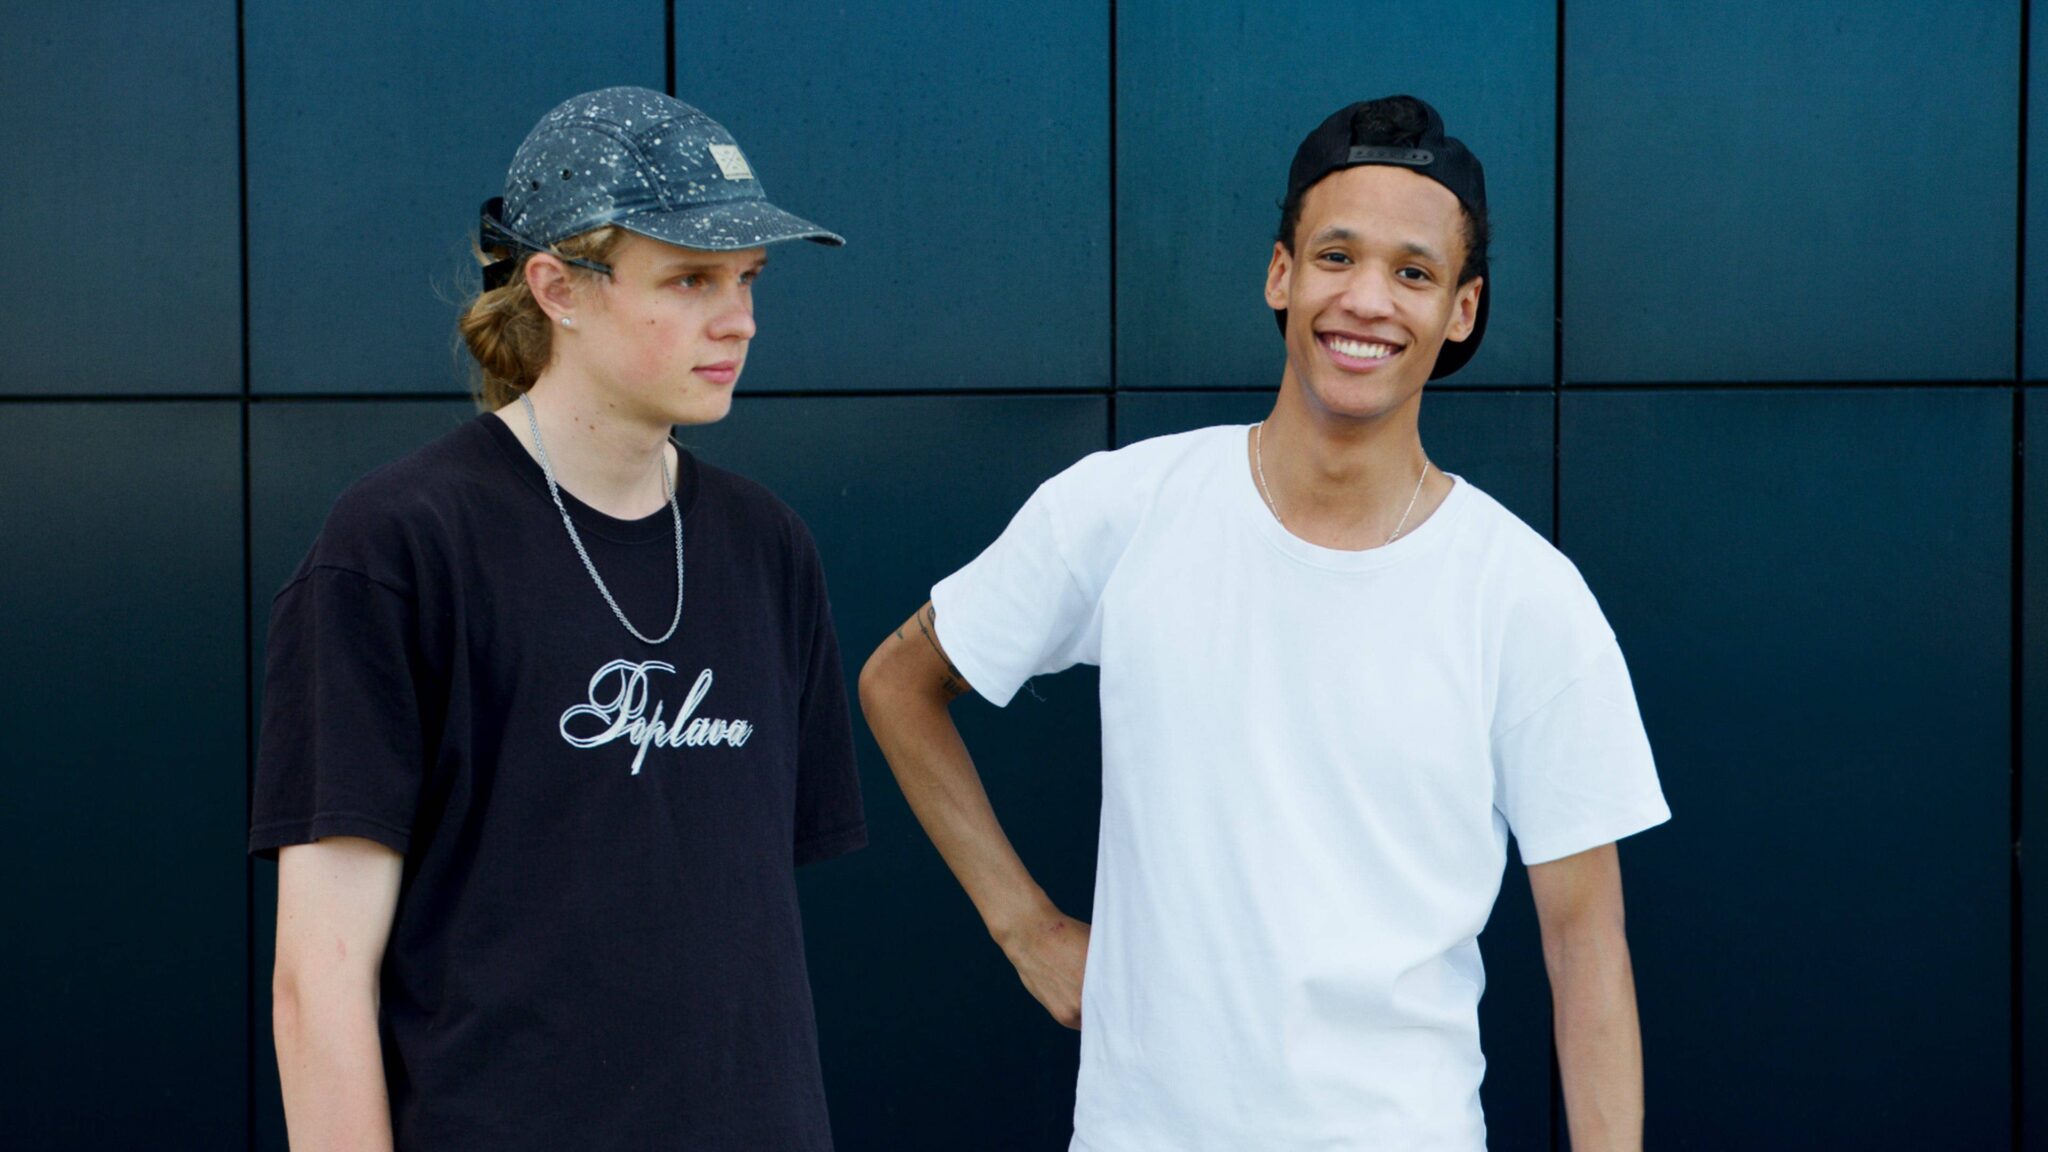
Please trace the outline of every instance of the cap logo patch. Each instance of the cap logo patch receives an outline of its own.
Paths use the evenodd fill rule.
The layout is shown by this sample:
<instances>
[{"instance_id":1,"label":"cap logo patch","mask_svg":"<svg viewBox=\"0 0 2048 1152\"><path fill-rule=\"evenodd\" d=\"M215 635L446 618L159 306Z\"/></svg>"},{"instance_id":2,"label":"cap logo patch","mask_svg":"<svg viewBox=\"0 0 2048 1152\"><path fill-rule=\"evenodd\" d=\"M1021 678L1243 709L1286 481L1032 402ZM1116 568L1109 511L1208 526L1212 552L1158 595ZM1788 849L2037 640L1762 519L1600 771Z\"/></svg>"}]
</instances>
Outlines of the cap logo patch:
<instances>
[{"instance_id":1,"label":"cap logo patch","mask_svg":"<svg viewBox=\"0 0 2048 1152\"><path fill-rule=\"evenodd\" d=\"M723 176L730 180L747 180L753 178L753 174L740 149L736 145L717 143L709 144L709 149Z\"/></svg>"},{"instance_id":2,"label":"cap logo patch","mask_svg":"<svg viewBox=\"0 0 2048 1152\"><path fill-rule=\"evenodd\" d=\"M1427 150L1377 146L1355 146L1350 149L1347 163L1356 164L1372 162L1420 167L1429 166L1434 160L1434 154Z\"/></svg>"}]
</instances>

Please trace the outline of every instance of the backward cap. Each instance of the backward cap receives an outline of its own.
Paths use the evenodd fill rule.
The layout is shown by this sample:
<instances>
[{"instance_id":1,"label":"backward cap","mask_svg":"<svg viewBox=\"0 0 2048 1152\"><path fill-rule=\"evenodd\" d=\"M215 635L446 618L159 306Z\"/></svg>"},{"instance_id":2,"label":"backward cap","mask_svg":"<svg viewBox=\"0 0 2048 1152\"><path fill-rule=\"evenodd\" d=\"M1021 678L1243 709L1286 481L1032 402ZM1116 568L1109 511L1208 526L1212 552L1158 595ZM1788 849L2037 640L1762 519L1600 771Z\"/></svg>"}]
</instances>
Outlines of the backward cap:
<instances>
[{"instance_id":1,"label":"backward cap","mask_svg":"<svg viewBox=\"0 0 2048 1152\"><path fill-rule=\"evenodd\" d=\"M1441 184L1453 193L1475 220L1487 220L1484 172L1479 160L1462 141L1447 135L1441 115L1429 103L1413 96L1395 96L1382 99L1408 99L1421 108L1425 122L1412 144L1390 146L1378 138L1361 113L1374 101L1358 101L1331 114L1302 140L1290 165L1286 199L1291 201L1333 172L1352 167L1374 165L1406 167ZM1486 331L1493 280L1483 259L1475 273L1487 279L1481 290L1473 330L1464 341L1443 343L1430 379L1446 377L1465 365L1477 351ZM1276 310L1276 317L1284 334L1286 310Z\"/></svg>"}]
</instances>

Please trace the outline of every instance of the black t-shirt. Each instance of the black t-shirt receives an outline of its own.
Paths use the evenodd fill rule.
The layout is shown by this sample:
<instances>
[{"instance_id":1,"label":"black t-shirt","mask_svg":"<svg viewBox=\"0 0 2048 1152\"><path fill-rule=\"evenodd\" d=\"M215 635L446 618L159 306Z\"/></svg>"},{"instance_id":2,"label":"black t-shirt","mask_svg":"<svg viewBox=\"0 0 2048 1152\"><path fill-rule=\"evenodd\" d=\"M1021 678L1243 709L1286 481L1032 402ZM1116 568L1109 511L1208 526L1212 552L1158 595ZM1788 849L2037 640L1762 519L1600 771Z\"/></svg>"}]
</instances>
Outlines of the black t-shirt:
<instances>
[{"instance_id":1,"label":"black t-shirt","mask_svg":"<svg viewBox=\"0 0 2048 1152\"><path fill-rule=\"evenodd\" d=\"M382 1037L398 1148L820 1150L831 1147L793 867L860 847L866 836L840 659L815 544L797 515L762 487L681 452L675 491L685 519L687 597L675 636L651 647L622 628L577 557L536 463L500 419L484 414L346 491L272 611L250 846L258 854L332 835L366 836L404 854L403 878L382 972ZM672 513L627 522L597 512L562 492L598 572L637 629L658 636L673 612L676 580Z\"/></svg>"}]
</instances>

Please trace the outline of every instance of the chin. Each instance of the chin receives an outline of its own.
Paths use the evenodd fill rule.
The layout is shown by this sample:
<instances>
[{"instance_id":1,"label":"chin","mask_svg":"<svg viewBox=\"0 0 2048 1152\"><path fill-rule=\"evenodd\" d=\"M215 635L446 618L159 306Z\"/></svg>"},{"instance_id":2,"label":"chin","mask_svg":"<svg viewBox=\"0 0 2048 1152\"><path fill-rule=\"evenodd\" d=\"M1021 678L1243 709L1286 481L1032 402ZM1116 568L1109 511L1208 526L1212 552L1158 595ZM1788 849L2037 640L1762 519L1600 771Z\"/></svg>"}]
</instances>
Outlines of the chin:
<instances>
[{"instance_id":1,"label":"chin","mask_svg":"<svg viewBox=\"0 0 2048 1152\"><path fill-rule=\"evenodd\" d=\"M1353 380L1345 377L1334 380L1309 377L1304 380L1307 397L1311 407L1335 418L1358 420L1376 419L1400 408L1415 392L1401 381L1393 379Z\"/></svg>"},{"instance_id":2,"label":"chin","mask_svg":"<svg viewBox=\"0 0 2048 1152\"><path fill-rule=\"evenodd\" d=\"M733 394L729 389L713 395L700 395L688 397L683 403L671 407L666 414L671 425L699 425L715 423L724 419L730 412L733 400Z\"/></svg>"}]
</instances>

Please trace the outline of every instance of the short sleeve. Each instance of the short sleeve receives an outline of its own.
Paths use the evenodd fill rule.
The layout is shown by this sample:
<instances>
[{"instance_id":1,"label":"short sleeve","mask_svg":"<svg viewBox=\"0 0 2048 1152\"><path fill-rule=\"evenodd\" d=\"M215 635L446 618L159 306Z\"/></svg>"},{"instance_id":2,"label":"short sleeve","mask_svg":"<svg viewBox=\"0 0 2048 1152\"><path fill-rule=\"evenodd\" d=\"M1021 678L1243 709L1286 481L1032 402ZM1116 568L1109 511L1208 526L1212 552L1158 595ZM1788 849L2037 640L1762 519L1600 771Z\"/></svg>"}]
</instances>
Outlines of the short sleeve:
<instances>
[{"instance_id":1,"label":"short sleeve","mask_svg":"<svg viewBox=\"0 0 2048 1152\"><path fill-rule=\"evenodd\" d=\"M405 594L353 570L317 565L306 568L274 601L268 633L261 728L254 781L249 851L271 857L279 847L340 835L365 837L404 853L408 845L426 766L415 607Z\"/></svg>"},{"instance_id":2,"label":"short sleeve","mask_svg":"<svg viewBox=\"0 0 2048 1152\"><path fill-rule=\"evenodd\" d=\"M813 548L807 548L806 598L814 607L800 702L794 849L794 862L799 866L854 851L868 843L858 769L853 746L850 711L840 653L821 568Z\"/></svg>"},{"instance_id":3,"label":"short sleeve","mask_svg":"<svg viewBox=\"0 0 2048 1152\"><path fill-rule=\"evenodd\" d=\"M1561 690L1492 738L1497 805L1510 826L1525 864L1543 863L1621 839L1670 819L1625 661L1611 634Z\"/></svg>"},{"instance_id":4,"label":"short sleeve","mask_svg":"<svg viewBox=\"0 0 2048 1152\"><path fill-rule=\"evenodd\" d=\"M1096 597L1084 590L1063 550L1054 482L1047 482L1027 501L997 540L969 564L938 583L931 591L940 643L955 666L975 690L998 707L1006 705L1026 680L1080 663L1099 663L1099 624Z\"/></svg>"}]
</instances>

